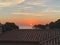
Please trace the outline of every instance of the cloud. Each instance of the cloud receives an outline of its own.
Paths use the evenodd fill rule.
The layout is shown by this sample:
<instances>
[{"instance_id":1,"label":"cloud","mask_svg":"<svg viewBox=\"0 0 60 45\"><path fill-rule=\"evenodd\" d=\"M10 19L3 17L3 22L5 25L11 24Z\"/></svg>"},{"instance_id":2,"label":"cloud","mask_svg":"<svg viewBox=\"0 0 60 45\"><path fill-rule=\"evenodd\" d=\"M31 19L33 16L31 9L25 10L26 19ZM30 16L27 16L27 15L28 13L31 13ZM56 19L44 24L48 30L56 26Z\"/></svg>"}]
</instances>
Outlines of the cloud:
<instances>
[{"instance_id":1,"label":"cloud","mask_svg":"<svg viewBox=\"0 0 60 45\"><path fill-rule=\"evenodd\" d=\"M44 3L42 2L32 2L27 4L31 5L44 5Z\"/></svg>"},{"instance_id":2,"label":"cloud","mask_svg":"<svg viewBox=\"0 0 60 45\"><path fill-rule=\"evenodd\" d=\"M22 8L27 9L32 8L32 6L31 6L26 6Z\"/></svg>"},{"instance_id":3,"label":"cloud","mask_svg":"<svg viewBox=\"0 0 60 45\"><path fill-rule=\"evenodd\" d=\"M10 14L17 15L25 15L29 16L27 15L36 16L42 16L44 15L40 13L36 13L24 12L13 12Z\"/></svg>"},{"instance_id":4,"label":"cloud","mask_svg":"<svg viewBox=\"0 0 60 45\"><path fill-rule=\"evenodd\" d=\"M27 2L28 5L32 5L39 6L45 5L46 1L37 1L39 0L33 2L33 1L28 2L30 1Z\"/></svg>"},{"instance_id":5,"label":"cloud","mask_svg":"<svg viewBox=\"0 0 60 45\"><path fill-rule=\"evenodd\" d=\"M57 10L48 8L40 12L47 13L55 13L53 12L57 13L60 13L60 10Z\"/></svg>"},{"instance_id":6,"label":"cloud","mask_svg":"<svg viewBox=\"0 0 60 45\"><path fill-rule=\"evenodd\" d=\"M53 0L27 0L26 3L26 4L30 5L39 6L45 6Z\"/></svg>"},{"instance_id":7,"label":"cloud","mask_svg":"<svg viewBox=\"0 0 60 45\"><path fill-rule=\"evenodd\" d=\"M24 2L24 0L0 0L0 7L6 7L11 6Z\"/></svg>"}]
</instances>

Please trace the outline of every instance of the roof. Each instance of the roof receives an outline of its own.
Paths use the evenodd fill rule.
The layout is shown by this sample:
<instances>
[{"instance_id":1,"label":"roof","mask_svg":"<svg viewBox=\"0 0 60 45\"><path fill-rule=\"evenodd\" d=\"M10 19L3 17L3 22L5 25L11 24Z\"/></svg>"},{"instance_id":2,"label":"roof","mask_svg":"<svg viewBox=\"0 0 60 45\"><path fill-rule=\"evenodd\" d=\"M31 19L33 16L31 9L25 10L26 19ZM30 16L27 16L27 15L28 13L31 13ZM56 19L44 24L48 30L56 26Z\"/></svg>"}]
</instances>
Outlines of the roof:
<instances>
[{"instance_id":1,"label":"roof","mask_svg":"<svg viewBox=\"0 0 60 45\"><path fill-rule=\"evenodd\" d=\"M34 30L30 29L21 29L19 30L14 30L7 32L6 32L2 34L0 34L0 41L41 41L46 40L52 37L59 35L59 30L54 30L56 31L52 30L38 30L32 29Z\"/></svg>"}]
</instances>

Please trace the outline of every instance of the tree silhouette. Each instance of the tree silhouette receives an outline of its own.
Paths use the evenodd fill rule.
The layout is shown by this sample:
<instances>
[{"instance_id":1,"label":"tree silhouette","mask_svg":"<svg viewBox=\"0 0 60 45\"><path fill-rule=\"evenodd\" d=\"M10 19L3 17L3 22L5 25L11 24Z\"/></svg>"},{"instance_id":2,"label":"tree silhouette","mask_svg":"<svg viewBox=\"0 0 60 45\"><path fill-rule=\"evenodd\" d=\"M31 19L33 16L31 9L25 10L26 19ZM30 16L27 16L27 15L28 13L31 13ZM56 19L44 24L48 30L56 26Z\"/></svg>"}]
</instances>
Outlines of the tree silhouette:
<instances>
[{"instance_id":1,"label":"tree silhouette","mask_svg":"<svg viewBox=\"0 0 60 45\"><path fill-rule=\"evenodd\" d=\"M43 25L42 24L34 25L33 27L40 29L46 29L46 27L49 27L51 29L60 29L60 19L58 19L58 20L54 22L50 22L49 24Z\"/></svg>"},{"instance_id":2,"label":"tree silhouette","mask_svg":"<svg viewBox=\"0 0 60 45\"><path fill-rule=\"evenodd\" d=\"M20 29L19 28L15 23L6 22L3 26L3 32L12 30L16 29Z\"/></svg>"},{"instance_id":3,"label":"tree silhouette","mask_svg":"<svg viewBox=\"0 0 60 45\"><path fill-rule=\"evenodd\" d=\"M56 28L60 29L60 19L58 19L55 23L55 28Z\"/></svg>"},{"instance_id":4,"label":"tree silhouette","mask_svg":"<svg viewBox=\"0 0 60 45\"><path fill-rule=\"evenodd\" d=\"M32 26L37 29L45 29L45 25L39 24L37 25Z\"/></svg>"},{"instance_id":5,"label":"tree silhouette","mask_svg":"<svg viewBox=\"0 0 60 45\"><path fill-rule=\"evenodd\" d=\"M48 27L49 26L50 27L50 29L54 29L55 28L55 24L56 23L53 22L49 23Z\"/></svg>"}]
</instances>

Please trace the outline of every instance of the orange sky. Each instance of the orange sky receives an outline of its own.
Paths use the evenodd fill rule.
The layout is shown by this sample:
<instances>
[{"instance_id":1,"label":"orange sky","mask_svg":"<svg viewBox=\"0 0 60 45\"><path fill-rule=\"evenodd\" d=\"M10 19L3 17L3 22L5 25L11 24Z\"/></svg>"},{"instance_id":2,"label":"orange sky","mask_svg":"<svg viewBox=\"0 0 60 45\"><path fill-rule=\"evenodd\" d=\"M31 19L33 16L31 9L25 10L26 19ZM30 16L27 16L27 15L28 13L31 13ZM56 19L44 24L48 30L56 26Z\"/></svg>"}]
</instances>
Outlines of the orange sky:
<instances>
[{"instance_id":1,"label":"orange sky","mask_svg":"<svg viewBox=\"0 0 60 45\"><path fill-rule=\"evenodd\" d=\"M29 25L40 24L46 24L52 21L45 19L46 20L42 19L37 20L39 19L33 19L35 18L32 19L28 18L30 19L26 19L18 20L19 19L11 20L11 21L16 23L17 24Z\"/></svg>"},{"instance_id":2,"label":"orange sky","mask_svg":"<svg viewBox=\"0 0 60 45\"><path fill-rule=\"evenodd\" d=\"M52 22L50 21L55 21L60 18L57 18L60 16L54 17L54 15L52 19L52 17L48 15L49 16L39 16L41 17L37 16L28 16L30 15L26 16L27 15L23 16L20 17L19 15L17 18L17 15L12 17L11 16L7 16L0 19L0 22L4 23L7 22L13 22L19 25L21 24L25 25L29 25L40 24L46 24Z\"/></svg>"},{"instance_id":3,"label":"orange sky","mask_svg":"<svg viewBox=\"0 0 60 45\"><path fill-rule=\"evenodd\" d=\"M13 22L19 25L21 24L26 25L40 24L46 24L52 21L57 21L55 20L60 19L60 0L0 0L0 22L4 23L7 22Z\"/></svg>"}]
</instances>

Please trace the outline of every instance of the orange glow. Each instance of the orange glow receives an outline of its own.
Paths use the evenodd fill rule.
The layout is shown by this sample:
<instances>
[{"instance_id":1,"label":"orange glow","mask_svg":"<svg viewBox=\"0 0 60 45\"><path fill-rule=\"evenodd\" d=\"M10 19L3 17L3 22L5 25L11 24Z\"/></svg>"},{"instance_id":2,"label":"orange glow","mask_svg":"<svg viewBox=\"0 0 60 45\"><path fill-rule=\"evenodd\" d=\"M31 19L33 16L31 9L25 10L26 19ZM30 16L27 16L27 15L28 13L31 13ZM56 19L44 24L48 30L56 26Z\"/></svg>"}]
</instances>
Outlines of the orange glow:
<instances>
[{"instance_id":1,"label":"orange glow","mask_svg":"<svg viewBox=\"0 0 60 45\"><path fill-rule=\"evenodd\" d=\"M26 18L22 19L24 18L21 19L19 18L11 19L4 19L0 20L2 22L13 22L17 24L29 25L40 24L46 24L54 20L50 19L45 19L39 18L41 19L31 18L33 17L29 18L24 19Z\"/></svg>"},{"instance_id":2,"label":"orange glow","mask_svg":"<svg viewBox=\"0 0 60 45\"><path fill-rule=\"evenodd\" d=\"M36 24L37 21L32 19L27 19L25 22L25 24L31 25L32 24Z\"/></svg>"},{"instance_id":3,"label":"orange glow","mask_svg":"<svg viewBox=\"0 0 60 45\"><path fill-rule=\"evenodd\" d=\"M50 21L48 20L40 20L30 19L26 19L24 20L16 20L14 21L18 24L30 25L39 24L46 24Z\"/></svg>"}]
</instances>

